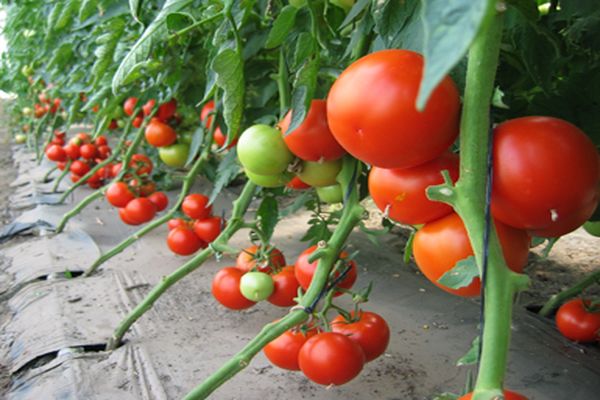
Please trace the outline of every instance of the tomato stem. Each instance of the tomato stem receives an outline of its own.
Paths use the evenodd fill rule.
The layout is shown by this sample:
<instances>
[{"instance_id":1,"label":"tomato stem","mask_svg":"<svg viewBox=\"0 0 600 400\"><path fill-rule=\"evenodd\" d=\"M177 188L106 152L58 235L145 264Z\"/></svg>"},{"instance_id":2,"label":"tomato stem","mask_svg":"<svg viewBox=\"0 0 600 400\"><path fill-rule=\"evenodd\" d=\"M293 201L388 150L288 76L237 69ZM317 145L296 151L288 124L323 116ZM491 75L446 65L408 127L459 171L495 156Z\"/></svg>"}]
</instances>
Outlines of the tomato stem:
<instances>
[{"instance_id":1,"label":"tomato stem","mask_svg":"<svg viewBox=\"0 0 600 400\"><path fill-rule=\"evenodd\" d=\"M69 159L65 165L65 167L63 171L61 171L60 175L55 179L54 184L52 190L53 193L56 193L61 182L64 178L69 172L69 169L72 162L73 161ZM59 205L61 201L59 199Z\"/></svg>"},{"instance_id":2,"label":"tomato stem","mask_svg":"<svg viewBox=\"0 0 600 400\"><path fill-rule=\"evenodd\" d=\"M600 283L600 270L598 270L578 282L571 287L564 290L550 297L539 312L539 315L546 317L554 310L564 302L569 299L578 295L584 291L588 287L595 283Z\"/></svg>"}]
</instances>

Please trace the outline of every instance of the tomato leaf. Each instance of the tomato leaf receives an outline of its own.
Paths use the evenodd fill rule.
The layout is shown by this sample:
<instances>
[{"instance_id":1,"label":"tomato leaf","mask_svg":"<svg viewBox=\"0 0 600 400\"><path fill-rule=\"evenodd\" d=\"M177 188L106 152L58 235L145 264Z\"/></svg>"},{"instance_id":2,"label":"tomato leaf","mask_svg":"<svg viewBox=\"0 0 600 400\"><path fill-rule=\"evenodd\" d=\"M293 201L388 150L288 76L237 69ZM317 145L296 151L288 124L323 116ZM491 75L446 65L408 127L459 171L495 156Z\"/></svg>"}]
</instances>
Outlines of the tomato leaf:
<instances>
[{"instance_id":1,"label":"tomato leaf","mask_svg":"<svg viewBox=\"0 0 600 400\"><path fill-rule=\"evenodd\" d=\"M205 129L200 125L195 131L192 137L192 141L190 147L187 159L185 165L187 167L191 165L193 161L199 153L205 136Z\"/></svg>"},{"instance_id":2,"label":"tomato leaf","mask_svg":"<svg viewBox=\"0 0 600 400\"><path fill-rule=\"evenodd\" d=\"M92 68L92 76L94 77L93 86L97 88L107 70L112 64L115 51L124 32L125 28L125 21L120 18L115 18L111 24L110 30L97 38L96 42L99 46L95 49L94 54L97 58Z\"/></svg>"},{"instance_id":3,"label":"tomato leaf","mask_svg":"<svg viewBox=\"0 0 600 400\"><path fill-rule=\"evenodd\" d=\"M292 112L292 116L290 124L287 131L283 134L288 134L297 128L304 120L307 114L316 88L319 65L318 59L310 59L300 69L296 75L295 87L292 94L292 100L291 104Z\"/></svg>"},{"instance_id":4,"label":"tomato leaf","mask_svg":"<svg viewBox=\"0 0 600 400\"><path fill-rule=\"evenodd\" d=\"M276 225L279 220L279 213L277 200L269 192L263 191L265 194L259 207L256 213L259 223L260 229L265 236L269 241L273 234Z\"/></svg>"},{"instance_id":5,"label":"tomato leaf","mask_svg":"<svg viewBox=\"0 0 600 400\"><path fill-rule=\"evenodd\" d=\"M180 12L176 12L168 15L166 19L167 28L172 31L177 31L185 28L194 23L195 21L192 15L188 13Z\"/></svg>"},{"instance_id":6,"label":"tomato leaf","mask_svg":"<svg viewBox=\"0 0 600 400\"><path fill-rule=\"evenodd\" d=\"M315 52L316 48L316 42L311 34L306 32L301 32L298 36L292 58L291 67L294 70L298 69L299 66Z\"/></svg>"},{"instance_id":7,"label":"tomato leaf","mask_svg":"<svg viewBox=\"0 0 600 400\"><path fill-rule=\"evenodd\" d=\"M384 48L402 48L414 50L420 50L422 46L422 25L416 16L418 16L421 2L417 0L395 1L397 0L387 0L383 1L373 2L372 9L372 15L375 26L374 30L379 36Z\"/></svg>"},{"instance_id":8,"label":"tomato leaf","mask_svg":"<svg viewBox=\"0 0 600 400\"><path fill-rule=\"evenodd\" d=\"M421 16L425 32L424 44L425 67L417 101L417 109L423 110L430 95L447 74L460 60L464 56L477 33L484 17L488 0L465 0L455 1L450 3L444 0L431 0L423 2Z\"/></svg>"},{"instance_id":9,"label":"tomato leaf","mask_svg":"<svg viewBox=\"0 0 600 400\"><path fill-rule=\"evenodd\" d=\"M468 286L474 278L479 277L479 271L474 256L469 256L469 257L457 262L455 266L450 270L448 271L438 279L438 283L453 289L457 289Z\"/></svg>"},{"instance_id":10,"label":"tomato leaf","mask_svg":"<svg viewBox=\"0 0 600 400\"><path fill-rule=\"evenodd\" d=\"M231 49L227 48L219 53L213 60L212 67L217 76L216 83L223 91L223 115L227 129L228 138L230 142L236 138L241 124L244 107L245 88L244 81L243 62L240 54Z\"/></svg>"},{"instance_id":11,"label":"tomato leaf","mask_svg":"<svg viewBox=\"0 0 600 400\"><path fill-rule=\"evenodd\" d=\"M371 0L357 0L352 7L346 16L343 22L341 23L340 28L342 28L347 25L351 23L361 12L367 8L367 7L371 2Z\"/></svg>"},{"instance_id":12,"label":"tomato leaf","mask_svg":"<svg viewBox=\"0 0 600 400\"><path fill-rule=\"evenodd\" d=\"M213 189L209 199L209 204L212 204L215 199L222 189L232 182L239 173L240 169L239 165L237 163L237 155L235 151L229 151L223 158L217 169L217 171Z\"/></svg>"},{"instance_id":13,"label":"tomato leaf","mask_svg":"<svg viewBox=\"0 0 600 400\"><path fill-rule=\"evenodd\" d=\"M467 353L460 358L457 362L456 366L461 366L472 365L478 362L480 345L480 336L477 336L473 341L470 348Z\"/></svg>"},{"instance_id":14,"label":"tomato leaf","mask_svg":"<svg viewBox=\"0 0 600 400\"><path fill-rule=\"evenodd\" d=\"M58 17L55 23L51 28L53 30L61 30L67 28L72 22L75 18L74 17L75 13L79 10L81 4L81 0L67 0Z\"/></svg>"},{"instance_id":15,"label":"tomato leaf","mask_svg":"<svg viewBox=\"0 0 600 400\"><path fill-rule=\"evenodd\" d=\"M283 7L283 8L276 18L270 31L264 47L268 49L274 48L282 44L294 25L296 16L298 9L290 5Z\"/></svg>"},{"instance_id":16,"label":"tomato leaf","mask_svg":"<svg viewBox=\"0 0 600 400\"><path fill-rule=\"evenodd\" d=\"M132 16L136 21L141 23L140 19L140 15L142 3L142 0L129 0L129 5L130 11Z\"/></svg>"},{"instance_id":17,"label":"tomato leaf","mask_svg":"<svg viewBox=\"0 0 600 400\"><path fill-rule=\"evenodd\" d=\"M84 21L90 17L96 12L97 12L97 0L83 0L83 1L80 7L78 17L80 22Z\"/></svg>"}]
</instances>

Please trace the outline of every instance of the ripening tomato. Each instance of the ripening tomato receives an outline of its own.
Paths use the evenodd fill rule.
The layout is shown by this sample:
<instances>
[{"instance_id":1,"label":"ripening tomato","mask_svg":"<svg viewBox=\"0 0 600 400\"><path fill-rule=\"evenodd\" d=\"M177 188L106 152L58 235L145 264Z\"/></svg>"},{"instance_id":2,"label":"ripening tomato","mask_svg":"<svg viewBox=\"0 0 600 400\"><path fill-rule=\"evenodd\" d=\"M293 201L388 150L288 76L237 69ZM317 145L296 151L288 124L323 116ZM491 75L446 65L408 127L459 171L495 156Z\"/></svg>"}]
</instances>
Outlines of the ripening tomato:
<instances>
[{"instance_id":1,"label":"ripening tomato","mask_svg":"<svg viewBox=\"0 0 600 400\"><path fill-rule=\"evenodd\" d=\"M253 173L261 175L276 175L285 171L288 165L293 159L293 155L287 147L279 131L272 127L262 124L258 124L250 127L241 134L237 147L238 158L241 164L248 170Z\"/></svg>"},{"instance_id":2,"label":"ripening tomato","mask_svg":"<svg viewBox=\"0 0 600 400\"><path fill-rule=\"evenodd\" d=\"M57 144L53 144L46 149L45 153L47 158L52 161L57 162L63 162L67 160L67 154L65 150L59 145Z\"/></svg>"},{"instance_id":3,"label":"ripening tomato","mask_svg":"<svg viewBox=\"0 0 600 400\"><path fill-rule=\"evenodd\" d=\"M329 126L335 138L343 148L355 157L369 164L384 168L404 168L418 165L438 157L453 143L458 133L460 102L458 89L447 75L431 94L423 111L416 110L416 100L422 78L424 61L421 55L409 50L390 49L375 52L362 57L347 68L332 86L327 99L327 115Z\"/></svg>"},{"instance_id":4,"label":"ripening tomato","mask_svg":"<svg viewBox=\"0 0 600 400\"><path fill-rule=\"evenodd\" d=\"M154 192L149 195L148 194L148 199L155 205L157 213L162 211L168 206L169 200L165 193L163 192Z\"/></svg>"},{"instance_id":5,"label":"ripening tomato","mask_svg":"<svg viewBox=\"0 0 600 400\"><path fill-rule=\"evenodd\" d=\"M199 219L193 222L193 229L197 236L205 242L210 243L218 237L221 232L221 227L222 221L220 217L213 216L203 219Z\"/></svg>"},{"instance_id":6,"label":"ripening tomato","mask_svg":"<svg viewBox=\"0 0 600 400\"><path fill-rule=\"evenodd\" d=\"M240 251L236 261L236 267L242 271L247 272L256 268L259 271L269 273L274 269L278 269L283 267L287 264L284 256L279 249L271 246L264 248L262 248L256 245L254 245Z\"/></svg>"},{"instance_id":7,"label":"ripening tomato","mask_svg":"<svg viewBox=\"0 0 600 400\"><path fill-rule=\"evenodd\" d=\"M311 254L318 248L315 244L301 253L295 264L295 275L301 287L306 291L309 287L318 264L319 259L309 264L308 260ZM341 267L342 272L349 266L350 268L345 277L337 286L339 288L350 289L357 279L357 267L355 262L352 260ZM344 259L348 257L348 255L344 250L340 254L340 258ZM338 277L341 271L335 271L335 276ZM341 292L336 292L335 296L338 296L342 294Z\"/></svg>"},{"instance_id":8,"label":"ripening tomato","mask_svg":"<svg viewBox=\"0 0 600 400\"><path fill-rule=\"evenodd\" d=\"M290 110L279 124L281 130L284 137L284 141L291 152L302 160L315 162L320 161L329 161L341 158L346 152L333 136L329 128L327 121L327 110L325 100L312 100L309 110L304 121L292 132L287 132L291 122L292 112Z\"/></svg>"},{"instance_id":9,"label":"ripening tomato","mask_svg":"<svg viewBox=\"0 0 600 400\"><path fill-rule=\"evenodd\" d=\"M274 188L283 186L290 182L293 176L291 173L285 172L279 174L273 175L263 175L255 174L250 171L247 168L244 172L250 181L259 186L267 188Z\"/></svg>"},{"instance_id":10,"label":"ripening tomato","mask_svg":"<svg viewBox=\"0 0 600 400\"><path fill-rule=\"evenodd\" d=\"M156 208L154 204L148 199L143 197L139 197L129 201L125 208L127 215L129 219L140 224L147 222L153 219L156 213Z\"/></svg>"},{"instance_id":11,"label":"ripening tomato","mask_svg":"<svg viewBox=\"0 0 600 400\"><path fill-rule=\"evenodd\" d=\"M248 308L254 305L255 303L249 300L242 295L240 291L240 282L244 272L234 267L225 267L218 272L213 279L211 289L213 295L218 302L230 309L239 310Z\"/></svg>"},{"instance_id":12,"label":"ripening tomato","mask_svg":"<svg viewBox=\"0 0 600 400\"><path fill-rule=\"evenodd\" d=\"M272 275L272 279L274 286L273 292L267 299L270 303L282 307L289 307L296 304L295 298L298 296L298 289L300 286L295 276L294 270L294 266L285 266L278 272Z\"/></svg>"},{"instance_id":13,"label":"ripening tomato","mask_svg":"<svg viewBox=\"0 0 600 400\"><path fill-rule=\"evenodd\" d=\"M177 135L175 131L168 125L157 118L152 118L148 124L145 129L145 138L149 144L155 147L162 147L170 145L174 143L177 139Z\"/></svg>"},{"instance_id":14,"label":"ripening tomato","mask_svg":"<svg viewBox=\"0 0 600 400\"><path fill-rule=\"evenodd\" d=\"M370 195L377 206L383 212L387 212L390 218L400 223L413 225L426 223L452 213L452 208L447 204L430 200L426 196L427 187L443 183L442 171L447 169L453 182L458 179L459 171L459 157L455 154L448 152L431 161L411 168L395 169L388 169L373 167L370 172L368 182Z\"/></svg>"},{"instance_id":15,"label":"ripening tomato","mask_svg":"<svg viewBox=\"0 0 600 400\"><path fill-rule=\"evenodd\" d=\"M87 143L80 146L80 154L82 158L90 160L96 158L97 154L98 156L98 151L95 145L90 143Z\"/></svg>"},{"instance_id":16,"label":"ripening tomato","mask_svg":"<svg viewBox=\"0 0 600 400\"><path fill-rule=\"evenodd\" d=\"M317 162L307 161L302 162L302 167L301 171L297 173L297 176L304 182L314 187L330 186L336 184L336 178L342 167L342 160L334 160L332 161Z\"/></svg>"},{"instance_id":17,"label":"ripening tomato","mask_svg":"<svg viewBox=\"0 0 600 400\"><path fill-rule=\"evenodd\" d=\"M591 300L576 298L564 303L558 310L556 314L556 324L558 329L562 335L571 340L579 342L592 342L600 340L600 307L593 308Z\"/></svg>"},{"instance_id":18,"label":"ripening tomato","mask_svg":"<svg viewBox=\"0 0 600 400\"><path fill-rule=\"evenodd\" d=\"M188 226L188 222L185 219L181 218L171 218L167 223L168 230L170 231L178 227L183 226Z\"/></svg>"},{"instance_id":19,"label":"ripening tomato","mask_svg":"<svg viewBox=\"0 0 600 400\"><path fill-rule=\"evenodd\" d=\"M70 143L63 147L66 153L68 158L72 160L77 160L80 156L80 150L79 146L73 143Z\"/></svg>"},{"instance_id":20,"label":"ripening tomato","mask_svg":"<svg viewBox=\"0 0 600 400\"><path fill-rule=\"evenodd\" d=\"M453 213L447 216L426 224L416 233L413 243L413 252L417 266L426 277L437 286L450 293L466 297L478 296L480 292L480 280L477 276L468 286L457 289L452 289L442 285L438 282L439 278L454 267L456 263L474 254L464 225L458 214ZM494 221L505 259L509 268L516 272L522 272L527 260L529 250L530 238L526 232L506 225L498 221Z\"/></svg>"},{"instance_id":21,"label":"ripening tomato","mask_svg":"<svg viewBox=\"0 0 600 400\"><path fill-rule=\"evenodd\" d=\"M77 175L82 176L89 172L91 168L88 164L83 161L79 160L76 160L71 163L70 170L72 173Z\"/></svg>"},{"instance_id":22,"label":"ripening tomato","mask_svg":"<svg viewBox=\"0 0 600 400\"><path fill-rule=\"evenodd\" d=\"M129 188L125 183L121 182L116 182L110 185L106 191L106 198L108 202L112 205L116 207L125 207L129 202L135 198L135 195L131 192Z\"/></svg>"},{"instance_id":23,"label":"ripening tomato","mask_svg":"<svg viewBox=\"0 0 600 400\"><path fill-rule=\"evenodd\" d=\"M379 315L373 312L365 311L359 311L359 316L356 317L354 312L351 313L351 320L347 321L342 315L339 315L331 321L331 328L333 332L337 332L342 334L357 342L363 350L366 358L366 362L372 361L384 353L388 345L390 337L390 330L386 321Z\"/></svg>"},{"instance_id":24,"label":"ripening tomato","mask_svg":"<svg viewBox=\"0 0 600 400\"><path fill-rule=\"evenodd\" d=\"M197 193L193 193L186 196L183 201L181 207L184 214L193 219L206 219L211 215L212 211L212 206L208 204L209 198L202 194Z\"/></svg>"},{"instance_id":25,"label":"ripening tomato","mask_svg":"<svg viewBox=\"0 0 600 400\"><path fill-rule=\"evenodd\" d=\"M504 390L504 399L507 400L528 400L527 398L523 396L518 393L506 390ZM459 398L458 400L472 400L472 392L471 392Z\"/></svg>"},{"instance_id":26,"label":"ripening tomato","mask_svg":"<svg viewBox=\"0 0 600 400\"><path fill-rule=\"evenodd\" d=\"M89 134L82 132L76 134L75 138L79 140L81 144L88 143L92 142L91 141L91 138Z\"/></svg>"},{"instance_id":27,"label":"ripening tomato","mask_svg":"<svg viewBox=\"0 0 600 400\"><path fill-rule=\"evenodd\" d=\"M549 117L523 117L504 122L495 129L493 157L494 175L493 179L492 210L494 217L511 226L531 231L533 235L541 237L557 237L574 230L591 217L598 203L600 176L600 163L598 153L592 141L578 128L566 121Z\"/></svg>"},{"instance_id":28,"label":"ripening tomato","mask_svg":"<svg viewBox=\"0 0 600 400\"><path fill-rule=\"evenodd\" d=\"M170 250L179 255L189 255L194 253L207 245L199 238L197 236L191 228L186 226L179 226L170 231L167 237L167 243Z\"/></svg>"},{"instance_id":29,"label":"ripening tomato","mask_svg":"<svg viewBox=\"0 0 600 400\"><path fill-rule=\"evenodd\" d=\"M341 385L348 382L357 376L363 368L365 361L365 355L359 344L341 333L329 332L322 332L308 339L301 348L298 357L299 366L306 377L315 382L322 385Z\"/></svg>"},{"instance_id":30,"label":"ripening tomato","mask_svg":"<svg viewBox=\"0 0 600 400\"><path fill-rule=\"evenodd\" d=\"M123 109L124 111L128 116L132 116L134 114L136 105L137 105L138 99L135 97L130 97L124 102Z\"/></svg>"},{"instance_id":31,"label":"ripening tomato","mask_svg":"<svg viewBox=\"0 0 600 400\"><path fill-rule=\"evenodd\" d=\"M309 329L304 332L299 329L293 328L285 332L280 336L267 344L263 349L264 354L270 362L280 368L291 370L300 370L300 367L298 363L298 357L300 350L307 340L318 333L318 329Z\"/></svg>"}]
</instances>

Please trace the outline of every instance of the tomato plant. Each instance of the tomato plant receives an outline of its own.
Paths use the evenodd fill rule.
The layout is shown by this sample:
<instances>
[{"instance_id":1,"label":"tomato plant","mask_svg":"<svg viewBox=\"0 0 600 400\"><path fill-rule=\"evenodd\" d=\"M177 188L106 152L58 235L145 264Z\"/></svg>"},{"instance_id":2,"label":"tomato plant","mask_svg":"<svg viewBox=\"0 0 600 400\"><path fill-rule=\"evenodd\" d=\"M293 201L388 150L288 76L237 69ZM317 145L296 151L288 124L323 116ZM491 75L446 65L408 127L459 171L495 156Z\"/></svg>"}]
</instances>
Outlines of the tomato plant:
<instances>
[{"instance_id":1,"label":"tomato plant","mask_svg":"<svg viewBox=\"0 0 600 400\"><path fill-rule=\"evenodd\" d=\"M592 342L600 340L600 308L592 306L592 301L578 298L564 303L558 310L556 314L556 324L558 329L562 335L571 340L581 342Z\"/></svg>"},{"instance_id":2,"label":"tomato plant","mask_svg":"<svg viewBox=\"0 0 600 400\"><path fill-rule=\"evenodd\" d=\"M194 253L206 245L194 232L194 230L186 226L178 226L169 231L167 238L167 244L170 250L179 255L189 255Z\"/></svg>"},{"instance_id":3,"label":"tomato plant","mask_svg":"<svg viewBox=\"0 0 600 400\"><path fill-rule=\"evenodd\" d=\"M311 246L300 254L295 264L295 275L301 287L305 290L307 290L311 283L314 274L318 264L318 260L311 263L308 260L310 256L317 248L317 246ZM342 281L336 286L339 288L348 289L352 287L357 278L357 269L356 264L352 259L351 261L342 263L342 270L349 268L349 269ZM343 260L349 256L346 252L341 252L339 257ZM340 272L339 270L335 272L335 276L339 276ZM336 295L341 295L341 292L337 292Z\"/></svg>"},{"instance_id":4,"label":"tomato plant","mask_svg":"<svg viewBox=\"0 0 600 400\"><path fill-rule=\"evenodd\" d=\"M368 311L359 311L358 316L353 312L350 316L349 322L341 315L335 318L331 322L331 328L333 332L337 332L342 334L357 342L364 352L366 358L366 362L371 361L378 357L384 353L388 345L390 337L390 330L386 321L376 313Z\"/></svg>"},{"instance_id":5,"label":"tomato plant","mask_svg":"<svg viewBox=\"0 0 600 400\"><path fill-rule=\"evenodd\" d=\"M526 397L518 393L512 391L506 390L504 390L504 396L505 400L528 400ZM469 393L459 398L458 400L471 400L472 398L472 393Z\"/></svg>"},{"instance_id":6,"label":"tomato plant","mask_svg":"<svg viewBox=\"0 0 600 400\"><path fill-rule=\"evenodd\" d=\"M341 170L342 164L341 160L335 160L333 161L314 162L308 161L304 161L301 165L301 171L296 175L305 183L314 187L330 186L335 184L337 175Z\"/></svg>"},{"instance_id":7,"label":"tomato plant","mask_svg":"<svg viewBox=\"0 0 600 400\"><path fill-rule=\"evenodd\" d=\"M146 198L140 197L129 201L125 207L125 211L127 215L128 219L138 224L144 223L150 221L154 216L156 212L156 207L153 202Z\"/></svg>"},{"instance_id":8,"label":"tomato plant","mask_svg":"<svg viewBox=\"0 0 600 400\"><path fill-rule=\"evenodd\" d=\"M212 293L216 300L224 306L231 309L238 310L249 308L256 303L244 297L240 291L240 282L244 272L234 267L225 267L218 272L213 279L212 284Z\"/></svg>"}]
</instances>

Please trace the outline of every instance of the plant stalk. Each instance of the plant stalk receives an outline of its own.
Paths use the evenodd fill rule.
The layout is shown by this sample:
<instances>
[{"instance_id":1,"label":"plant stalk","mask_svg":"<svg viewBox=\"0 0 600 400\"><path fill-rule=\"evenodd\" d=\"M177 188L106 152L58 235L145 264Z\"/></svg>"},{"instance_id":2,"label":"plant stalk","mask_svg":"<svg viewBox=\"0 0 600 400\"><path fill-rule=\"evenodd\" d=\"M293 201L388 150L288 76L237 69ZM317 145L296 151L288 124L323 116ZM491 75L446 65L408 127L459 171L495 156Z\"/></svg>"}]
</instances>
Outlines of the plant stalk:
<instances>
[{"instance_id":1,"label":"plant stalk","mask_svg":"<svg viewBox=\"0 0 600 400\"><path fill-rule=\"evenodd\" d=\"M598 270L581 280L571 287L552 296L546 303L539 312L540 316L546 317L563 303L568 300L580 294L588 287L596 283L600 283L600 270Z\"/></svg>"}]
</instances>

